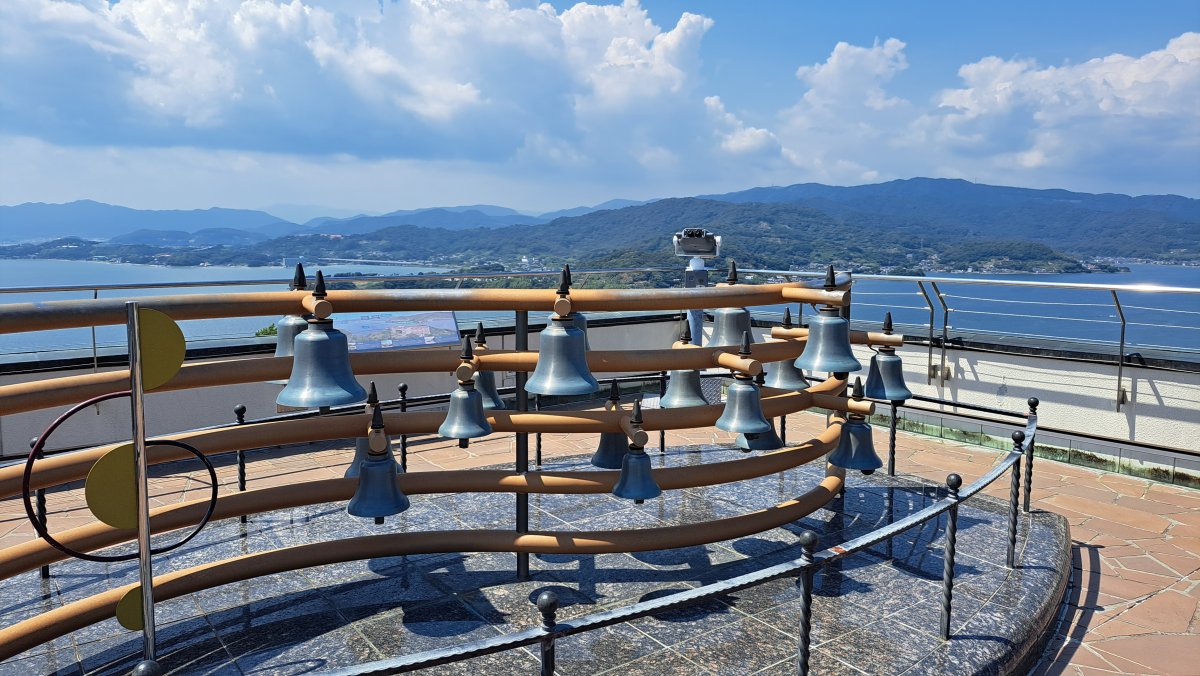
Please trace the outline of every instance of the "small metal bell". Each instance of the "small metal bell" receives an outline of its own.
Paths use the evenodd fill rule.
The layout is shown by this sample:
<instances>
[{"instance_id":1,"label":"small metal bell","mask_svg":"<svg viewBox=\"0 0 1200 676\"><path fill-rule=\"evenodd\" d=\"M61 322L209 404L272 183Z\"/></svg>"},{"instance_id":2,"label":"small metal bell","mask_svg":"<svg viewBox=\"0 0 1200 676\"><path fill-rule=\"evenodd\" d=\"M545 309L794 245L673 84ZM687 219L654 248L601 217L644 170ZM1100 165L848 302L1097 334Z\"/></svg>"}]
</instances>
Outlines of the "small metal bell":
<instances>
[{"instance_id":1,"label":"small metal bell","mask_svg":"<svg viewBox=\"0 0 1200 676\"><path fill-rule=\"evenodd\" d=\"M287 315L275 322L276 330L276 348L274 357L293 356L293 346L295 337L307 328L307 320L310 315ZM308 288L302 264L297 263L294 278L290 285L291 290L302 290Z\"/></svg>"},{"instance_id":2,"label":"small metal bell","mask_svg":"<svg viewBox=\"0 0 1200 676\"><path fill-rule=\"evenodd\" d=\"M475 388L473 381L459 382L459 386L450 396L450 402L446 417L438 430L438 434L446 438L461 439L478 438L492 433L492 429L484 414L483 397Z\"/></svg>"},{"instance_id":3,"label":"small metal bell","mask_svg":"<svg viewBox=\"0 0 1200 676\"><path fill-rule=\"evenodd\" d=\"M626 435L622 432L603 432L600 437L599 446L590 461L593 466L605 469L621 469L623 459L626 454L628 444ZM607 400L615 404L620 402L620 391L616 380L612 380L610 387L610 394Z\"/></svg>"},{"instance_id":4,"label":"small metal bell","mask_svg":"<svg viewBox=\"0 0 1200 676\"><path fill-rule=\"evenodd\" d=\"M850 413L847 420L843 425L838 445L828 458L829 463L845 469L859 470L864 474L871 474L884 465L874 449L871 426L865 422L865 416L855 413ZM860 401L863 396L861 378L856 378L853 398Z\"/></svg>"},{"instance_id":5,"label":"small metal bell","mask_svg":"<svg viewBox=\"0 0 1200 676\"><path fill-rule=\"evenodd\" d=\"M354 516L378 519L399 513L409 508L410 502L401 490L397 482L398 466L389 452L385 434L381 409L377 406L373 412L373 421L367 436L370 446L367 458L359 465L358 485L354 495L347 505L347 513Z\"/></svg>"},{"instance_id":6,"label":"small metal bell","mask_svg":"<svg viewBox=\"0 0 1200 676\"><path fill-rule=\"evenodd\" d=\"M660 407L666 409L696 406L703 406L708 404L703 392L700 374L697 370L678 370L669 372L669 378L666 393L660 398Z\"/></svg>"},{"instance_id":7,"label":"small metal bell","mask_svg":"<svg viewBox=\"0 0 1200 676\"><path fill-rule=\"evenodd\" d=\"M506 403L497 390L495 373L491 371L478 371L474 377L476 389L483 397L483 406L485 410L503 410L507 408ZM474 338L474 345L478 348L486 345L486 339L482 322L478 322Z\"/></svg>"},{"instance_id":8,"label":"small metal bell","mask_svg":"<svg viewBox=\"0 0 1200 676\"><path fill-rule=\"evenodd\" d=\"M616 497L634 500L638 503L661 495L661 489L654 480L649 457L642 447L630 445L622 460L620 477L612 493Z\"/></svg>"},{"instance_id":9,"label":"small metal bell","mask_svg":"<svg viewBox=\"0 0 1200 676\"><path fill-rule=\"evenodd\" d=\"M879 348L878 353L872 356L865 386L865 395L871 398L897 402L906 401L913 396L903 378L903 363L893 347L884 346ZM887 336L892 333L891 312L885 316L883 331Z\"/></svg>"},{"instance_id":10,"label":"small metal bell","mask_svg":"<svg viewBox=\"0 0 1200 676\"><path fill-rule=\"evenodd\" d=\"M620 467L621 472L612 494L617 497L631 499L640 504L645 500L656 497L662 493L653 476L650 460L643 447L629 444L628 451L622 459ZM635 402L632 410L631 422L634 427L640 429L642 422L640 402Z\"/></svg>"},{"instance_id":11,"label":"small metal bell","mask_svg":"<svg viewBox=\"0 0 1200 676\"><path fill-rule=\"evenodd\" d=\"M279 405L300 408L311 408L346 405L361 402L366 398L367 392L355 379L349 360L348 340L345 335L333 327L332 319L308 319L308 327L295 338L292 370L287 385L276 398Z\"/></svg>"},{"instance_id":12,"label":"small metal bell","mask_svg":"<svg viewBox=\"0 0 1200 676\"><path fill-rule=\"evenodd\" d=\"M750 435L764 434L774 429L765 417L761 407L760 390L749 375L737 373L727 389L724 411L715 424L718 429ZM742 342L741 356L750 356L749 333L745 332Z\"/></svg>"},{"instance_id":13,"label":"small metal bell","mask_svg":"<svg viewBox=\"0 0 1200 676\"><path fill-rule=\"evenodd\" d=\"M358 477L360 472L360 463L366 461L370 452L370 440L366 437L357 437L355 445L355 454L344 474L344 478L351 478ZM379 401L375 382L371 381L367 401L368 407L373 407L372 411L373 415L372 429L375 429L374 412L379 410ZM386 444L385 452L388 456L392 456L391 439L384 434L384 440ZM378 430L383 430L382 418L380 413ZM400 464L396 462L398 471L402 471Z\"/></svg>"},{"instance_id":14,"label":"small metal bell","mask_svg":"<svg viewBox=\"0 0 1200 676\"><path fill-rule=\"evenodd\" d=\"M751 316L749 311L744 308L720 308L713 311L714 319L714 328L707 344L714 347L734 345L739 344L743 333L751 331Z\"/></svg>"},{"instance_id":15,"label":"small metal bell","mask_svg":"<svg viewBox=\"0 0 1200 676\"><path fill-rule=\"evenodd\" d=\"M795 367L793 358L786 360L764 364L766 375L765 385L778 389L792 390L796 391L806 389L809 385L803 374L803 372ZM788 329L792 328L790 308L785 308L782 328Z\"/></svg>"},{"instance_id":16,"label":"small metal bell","mask_svg":"<svg viewBox=\"0 0 1200 676\"><path fill-rule=\"evenodd\" d=\"M834 373L847 373L861 370L861 365L853 355L849 337L849 321L841 316L839 308L833 306L823 305L818 310L818 314L809 321L809 335L803 352L794 362L795 367L804 370ZM827 291L836 289L835 272L832 264L827 271L824 287Z\"/></svg>"},{"instance_id":17,"label":"small metal bell","mask_svg":"<svg viewBox=\"0 0 1200 676\"><path fill-rule=\"evenodd\" d=\"M775 450L786 446L776 432L773 421L769 421L771 426L769 431L761 434L739 434L735 441L736 446L744 451L763 450ZM764 377L761 373L755 376L754 382L761 388L764 382Z\"/></svg>"}]
</instances>

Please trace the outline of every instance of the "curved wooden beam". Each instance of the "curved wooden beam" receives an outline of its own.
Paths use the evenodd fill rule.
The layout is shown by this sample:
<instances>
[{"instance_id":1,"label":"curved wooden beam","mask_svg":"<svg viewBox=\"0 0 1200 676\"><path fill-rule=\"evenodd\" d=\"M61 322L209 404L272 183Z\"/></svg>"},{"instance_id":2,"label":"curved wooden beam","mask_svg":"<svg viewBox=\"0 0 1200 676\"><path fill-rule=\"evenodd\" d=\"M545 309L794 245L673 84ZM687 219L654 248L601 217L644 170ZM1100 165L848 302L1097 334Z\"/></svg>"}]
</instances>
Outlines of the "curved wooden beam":
<instances>
[{"instance_id":1,"label":"curved wooden beam","mask_svg":"<svg viewBox=\"0 0 1200 676\"><path fill-rule=\"evenodd\" d=\"M843 488L844 471L831 467L826 478L815 488L794 499L763 510L707 522L649 529L569 532L549 531L522 533L498 530L432 531L369 536L337 540L335 546L325 542L289 547L231 558L157 576L154 581L155 601L164 601L201 590L268 575L322 565L398 555L449 552L510 552L587 554L657 550L699 545L754 534L800 519L829 502ZM34 647L113 616L118 601L137 584L131 584L76 601L0 630L0 661Z\"/></svg>"},{"instance_id":2,"label":"curved wooden beam","mask_svg":"<svg viewBox=\"0 0 1200 676\"><path fill-rule=\"evenodd\" d=\"M308 291L282 291L278 292L158 296L152 297L72 300L6 304L0 305L0 334L118 324L125 323L125 301L138 300L143 307L159 310L176 320L300 314L306 298L312 298ZM789 292L788 300L841 306L847 304L848 290L831 291L809 288L799 283L680 289L572 289L571 304L577 311L639 311L699 309L721 307L768 305L785 302L784 290ZM410 289L329 291L326 300L341 312L419 311L453 310L458 311L551 311L557 296L554 289Z\"/></svg>"},{"instance_id":3,"label":"curved wooden beam","mask_svg":"<svg viewBox=\"0 0 1200 676\"><path fill-rule=\"evenodd\" d=\"M593 471L520 473L498 470L455 470L423 472L398 476L400 489L408 495L447 493L498 492L549 494L583 494L610 493L619 477L618 471ZM806 464L833 450L840 437L841 421L836 419L821 435L801 444L761 455L714 463L652 470L656 482L664 491L729 483L767 476ZM358 484L354 478L341 477L220 495L212 519L219 520L287 508L350 500ZM62 560L66 557L40 538L0 550L0 580ZM137 535L133 529L115 529L98 521L54 535L60 542L77 551L91 552L131 540ZM154 534L195 526L208 507L207 498L152 509L151 529Z\"/></svg>"}]
</instances>

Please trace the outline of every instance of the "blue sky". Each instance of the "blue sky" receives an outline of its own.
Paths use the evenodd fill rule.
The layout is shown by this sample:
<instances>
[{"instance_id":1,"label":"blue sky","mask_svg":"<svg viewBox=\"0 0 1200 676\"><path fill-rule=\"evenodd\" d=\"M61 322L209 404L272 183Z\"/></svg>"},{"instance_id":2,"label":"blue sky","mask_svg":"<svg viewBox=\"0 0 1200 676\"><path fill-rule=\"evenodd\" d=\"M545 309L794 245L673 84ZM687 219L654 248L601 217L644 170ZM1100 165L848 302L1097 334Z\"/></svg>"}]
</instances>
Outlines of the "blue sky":
<instances>
[{"instance_id":1,"label":"blue sky","mask_svg":"<svg viewBox=\"0 0 1200 676\"><path fill-rule=\"evenodd\" d=\"M616 4L352 0L4 0L0 16L0 203L94 199L144 208L253 207L297 203L369 211L487 202L533 211L596 203L616 197L645 199L811 181L849 185L920 176L957 177L997 184L1133 193L1200 194L1200 4L1194 2L818 3L648 2Z\"/></svg>"}]
</instances>

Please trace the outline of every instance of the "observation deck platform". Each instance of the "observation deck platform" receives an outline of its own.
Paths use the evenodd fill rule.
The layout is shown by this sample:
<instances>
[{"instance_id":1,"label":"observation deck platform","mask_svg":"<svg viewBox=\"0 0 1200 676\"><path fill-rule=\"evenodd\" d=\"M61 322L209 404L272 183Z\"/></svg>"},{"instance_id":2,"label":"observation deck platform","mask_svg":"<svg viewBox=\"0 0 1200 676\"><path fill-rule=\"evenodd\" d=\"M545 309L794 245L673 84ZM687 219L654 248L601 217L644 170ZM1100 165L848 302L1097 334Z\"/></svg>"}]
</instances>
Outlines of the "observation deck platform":
<instances>
[{"instance_id":1,"label":"observation deck platform","mask_svg":"<svg viewBox=\"0 0 1200 676\"><path fill-rule=\"evenodd\" d=\"M1041 627L1048 622L1049 661L1039 667L1043 673L1186 673L1185 655L1200 647L1194 620L1200 565L1194 491L1039 459L1035 462L1033 518L1021 517L1016 570L1004 569L1006 505L974 498L961 505L951 642L937 638L944 516L897 537L889 560L884 543L819 569L814 590L812 673L951 673L1028 668L1038 658ZM849 473L846 497L788 526L712 545L645 553L531 556L532 581L515 581L515 554L431 554L325 566L233 584L159 603L159 660L175 674L290 674L316 672L468 642L527 628L539 620L532 602L546 588L559 594L559 622L745 573L798 557L800 529L814 530L823 549L867 532L886 522L888 497L897 520L936 501L947 471L959 472L968 484L1002 459L999 451L901 433L895 479ZM558 640L558 673L795 673L797 583L788 577L709 602ZM512 527L512 494L412 495L413 507L381 526L345 515L343 503L314 506L215 522L181 550L155 557L156 573L287 545L389 531ZM564 530L638 528L698 522L771 506L816 485L823 471L813 464L735 485L669 491L641 506L603 495L531 495L531 527ZM0 674L125 673L140 658L141 636L107 620L0 663ZM52 565L52 579L43 582L34 571L9 580L0 594L0 625L9 625L71 601L136 580L136 563L104 564L71 561ZM250 488L341 476L353 450L345 443L259 450L248 453ZM409 447L409 472L508 465L514 452L512 435L494 435L462 449L446 439L418 438ZM711 428L668 434L666 455L647 447L656 467L743 458L726 433ZM158 467L151 485L156 505L200 497L210 489L191 464ZM423 673L537 673L537 660L522 648L430 670ZM584 469L595 441L545 434L544 469ZM77 486L49 493L52 533L90 520ZM17 500L0 502L0 547L34 537ZM788 418L789 439L807 438L823 428L823 417L804 413ZM223 491L236 491L235 466L227 460L218 468ZM997 481L985 492L1007 499L1007 481ZM1060 598L1073 560L1072 580L1060 618ZM886 430L876 429L877 448L886 449Z\"/></svg>"}]
</instances>

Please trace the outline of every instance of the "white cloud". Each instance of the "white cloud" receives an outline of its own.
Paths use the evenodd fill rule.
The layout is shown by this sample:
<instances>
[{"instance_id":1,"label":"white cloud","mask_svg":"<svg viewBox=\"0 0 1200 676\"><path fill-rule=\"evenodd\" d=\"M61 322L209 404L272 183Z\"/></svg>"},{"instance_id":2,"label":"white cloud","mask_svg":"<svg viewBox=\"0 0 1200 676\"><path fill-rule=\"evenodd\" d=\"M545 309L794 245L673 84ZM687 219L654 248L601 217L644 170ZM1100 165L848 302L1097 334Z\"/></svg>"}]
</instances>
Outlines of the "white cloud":
<instances>
[{"instance_id":1,"label":"white cloud","mask_svg":"<svg viewBox=\"0 0 1200 676\"><path fill-rule=\"evenodd\" d=\"M743 121L733 114L728 112L719 96L709 96L704 99L705 104L711 118L713 118L717 126L716 132L721 141L720 148L729 154L740 155L769 152L777 155L780 149L778 141L774 134L766 129L744 125Z\"/></svg>"}]
</instances>

